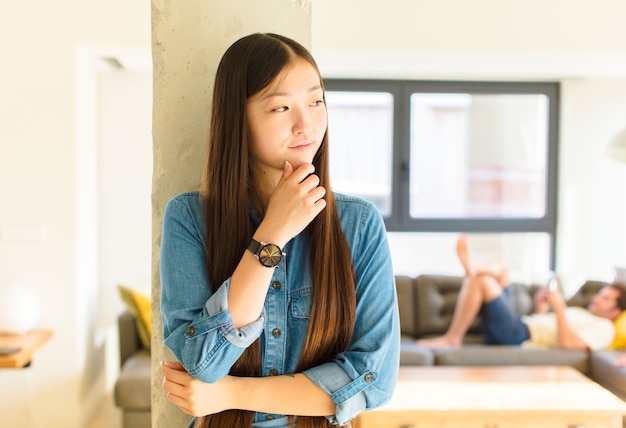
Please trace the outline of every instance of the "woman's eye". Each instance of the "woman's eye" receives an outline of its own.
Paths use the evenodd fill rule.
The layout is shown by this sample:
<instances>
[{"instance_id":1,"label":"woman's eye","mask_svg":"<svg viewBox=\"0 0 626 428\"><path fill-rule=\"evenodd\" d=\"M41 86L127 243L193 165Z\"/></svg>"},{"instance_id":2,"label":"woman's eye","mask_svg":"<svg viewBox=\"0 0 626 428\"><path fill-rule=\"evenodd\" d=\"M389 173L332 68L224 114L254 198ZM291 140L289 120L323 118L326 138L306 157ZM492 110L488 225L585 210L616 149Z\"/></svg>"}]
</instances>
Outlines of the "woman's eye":
<instances>
[{"instance_id":1,"label":"woman's eye","mask_svg":"<svg viewBox=\"0 0 626 428\"><path fill-rule=\"evenodd\" d=\"M281 107L274 108L273 111L278 112L284 112L288 110L288 107L286 106L279 106Z\"/></svg>"},{"instance_id":2,"label":"woman's eye","mask_svg":"<svg viewBox=\"0 0 626 428\"><path fill-rule=\"evenodd\" d=\"M324 100L318 100L314 101L311 105L312 106L319 106L324 104Z\"/></svg>"}]
</instances>

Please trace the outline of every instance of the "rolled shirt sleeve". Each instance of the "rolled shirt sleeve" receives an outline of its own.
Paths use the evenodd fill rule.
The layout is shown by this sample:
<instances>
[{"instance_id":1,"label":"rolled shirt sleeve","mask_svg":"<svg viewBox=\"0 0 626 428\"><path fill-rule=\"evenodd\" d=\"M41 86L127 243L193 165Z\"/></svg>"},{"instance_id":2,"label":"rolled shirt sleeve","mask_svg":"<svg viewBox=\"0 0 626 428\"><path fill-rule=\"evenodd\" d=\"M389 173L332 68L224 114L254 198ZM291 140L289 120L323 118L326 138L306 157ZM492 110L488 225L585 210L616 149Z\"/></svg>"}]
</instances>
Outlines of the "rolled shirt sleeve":
<instances>
[{"instance_id":1,"label":"rolled shirt sleeve","mask_svg":"<svg viewBox=\"0 0 626 428\"><path fill-rule=\"evenodd\" d=\"M260 336L264 325L264 313L256 321L239 329L234 327L230 313L227 307L227 299L230 280L226 280L215 293L211 293L205 267L205 258L201 219L199 197L196 193L186 193L176 197L169 202L164 215L160 262L161 288L161 311L163 323L164 342L190 374L205 382L214 382L225 376L246 348Z\"/></svg>"}]
</instances>

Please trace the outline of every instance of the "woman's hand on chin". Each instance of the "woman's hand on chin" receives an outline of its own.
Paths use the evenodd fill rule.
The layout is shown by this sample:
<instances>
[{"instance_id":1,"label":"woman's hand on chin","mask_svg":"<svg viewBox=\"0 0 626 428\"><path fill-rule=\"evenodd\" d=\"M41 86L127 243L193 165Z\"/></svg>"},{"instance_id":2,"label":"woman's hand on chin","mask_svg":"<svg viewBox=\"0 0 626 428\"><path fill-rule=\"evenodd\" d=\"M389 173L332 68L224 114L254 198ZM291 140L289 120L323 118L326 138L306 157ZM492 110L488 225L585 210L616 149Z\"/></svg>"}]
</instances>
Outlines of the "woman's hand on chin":
<instances>
[{"instance_id":1,"label":"woman's hand on chin","mask_svg":"<svg viewBox=\"0 0 626 428\"><path fill-rule=\"evenodd\" d=\"M283 175L270 197L264 220L258 230L260 238L265 240L272 239L276 241L271 241L281 246L305 229L311 222L326 206L325 196L326 190L320 183L320 179L315 173L315 168L312 164L303 163L294 169L290 162L285 161Z\"/></svg>"}]
</instances>

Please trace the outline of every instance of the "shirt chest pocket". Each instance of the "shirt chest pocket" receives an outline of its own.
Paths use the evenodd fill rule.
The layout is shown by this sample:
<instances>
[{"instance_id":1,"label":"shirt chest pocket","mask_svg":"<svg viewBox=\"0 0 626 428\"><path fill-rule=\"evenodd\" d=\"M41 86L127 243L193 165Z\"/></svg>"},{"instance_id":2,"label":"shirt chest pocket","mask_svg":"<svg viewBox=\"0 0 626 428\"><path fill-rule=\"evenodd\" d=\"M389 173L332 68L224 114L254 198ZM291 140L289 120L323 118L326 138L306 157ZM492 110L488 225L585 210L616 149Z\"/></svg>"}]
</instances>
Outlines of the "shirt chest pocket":
<instances>
[{"instance_id":1,"label":"shirt chest pocket","mask_svg":"<svg viewBox=\"0 0 626 428\"><path fill-rule=\"evenodd\" d=\"M302 289L297 290L292 294L291 305L291 313L294 318L308 319L310 315L312 300L313 291L312 287L307 287Z\"/></svg>"}]
</instances>

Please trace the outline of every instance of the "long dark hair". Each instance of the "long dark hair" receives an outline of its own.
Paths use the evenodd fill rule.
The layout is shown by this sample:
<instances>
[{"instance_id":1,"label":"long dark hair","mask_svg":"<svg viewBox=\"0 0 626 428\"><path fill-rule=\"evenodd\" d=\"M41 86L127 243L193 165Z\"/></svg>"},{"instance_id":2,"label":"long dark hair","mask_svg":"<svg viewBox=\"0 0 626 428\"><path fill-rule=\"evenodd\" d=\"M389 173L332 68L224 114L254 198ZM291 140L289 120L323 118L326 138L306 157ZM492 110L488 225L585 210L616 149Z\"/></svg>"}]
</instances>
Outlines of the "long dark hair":
<instances>
[{"instance_id":1,"label":"long dark hair","mask_svg":"<svg viewBox=\"0 0 626 428\"><path fill-rule=\"evenodd\" d=\"M246 100L267 87L285 67L298 58L306 60L320 72L311 54L300 44L286 37L274 34L252 34L237 41L226 51L218 67L213 94L208 154L201 187L204 205L208 275L214 289L230 276L237 266L253 232L248 204L256 197L253 182L251 153L246 122ZM310 224L307 229L310 239L309 253L314 287L313 298L306 341L297 368L298 372L332 360L336 354L347 349L353 332L356 306L355 281L350 252L341 227L334 196L330 188L328 138L327 132L313 161L322 186L326 189L326 207ZM202 418L197 427L248 427L252 425L254 412L230 410ZM246 349L229 373L236 376L260 376L261 353L258 339ZM333 426L323 417L298 417L298 426L302 428L327 427ZM213 248L220 248L220 258L208 252Z\"/></svg>"}]
</instances>

